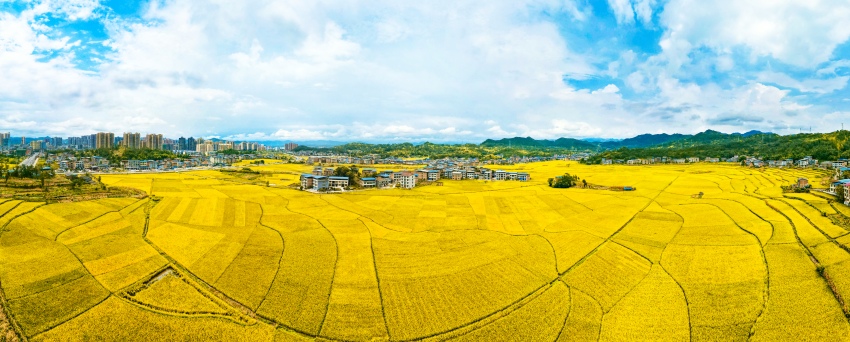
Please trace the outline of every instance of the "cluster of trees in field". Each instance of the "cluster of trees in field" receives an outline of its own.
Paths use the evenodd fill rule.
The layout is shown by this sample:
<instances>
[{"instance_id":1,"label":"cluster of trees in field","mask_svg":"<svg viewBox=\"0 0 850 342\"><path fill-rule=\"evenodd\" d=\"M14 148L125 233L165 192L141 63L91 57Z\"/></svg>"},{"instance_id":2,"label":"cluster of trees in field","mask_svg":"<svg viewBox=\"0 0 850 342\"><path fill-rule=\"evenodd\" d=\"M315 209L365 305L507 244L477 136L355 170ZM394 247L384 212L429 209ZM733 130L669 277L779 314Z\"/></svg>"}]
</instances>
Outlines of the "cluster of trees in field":
<instances>
[{"instance_id":1,"label":"cluster of trees in field","mask_svg":"<svg viewBox=\"0 0 850 342\"><path fill-rule=\"evenodd\" d=\"M339 166L334 169L334 176L345 177L349 178L349 187L359 188L362 176L359 169L354 165L349 166Z\"/></svg>"},{"instance_id":2,"label":"cluster of trees in field","mask_svg":"<svg viewBox=\"0 0 850 342\"><path fill-rule=\"evenodd\" d=\"M36 179L51 178L56 174L51 170L42 170L34 166L18 165L10 168L5 164L0 165L0 172L7 183L10 178L27 179Z\"/></svg>"},{"instance_id":3,"label":"cluster of trees in field","mask_svg":"<svg viewBox=\"0 0 850 342\"><path fill-rule=\"evenodd\" d=\"M564 175L558 176L554 178L549 178L548 181L549 186L555 188L569 188L580 185L584 187L588 186L586 180L581 179L578 175L572 175L565 173Z\"/></svg>"},{"instance_id":4,"label":"cluster of trees in field","mask_svg":"<svg viewBox=\"0 0 850 342\"><path fill-rule=\"evenodd\" d=\"M55 176L54 170L43 170L34 166L18 165L10 168L7 164L0 164L0 175L4 180L5 184L7 184L11 178L24 179L30 179L39 180L42 188L45 188L46 180L51 179Z\"/></svg>"}]
</instances>

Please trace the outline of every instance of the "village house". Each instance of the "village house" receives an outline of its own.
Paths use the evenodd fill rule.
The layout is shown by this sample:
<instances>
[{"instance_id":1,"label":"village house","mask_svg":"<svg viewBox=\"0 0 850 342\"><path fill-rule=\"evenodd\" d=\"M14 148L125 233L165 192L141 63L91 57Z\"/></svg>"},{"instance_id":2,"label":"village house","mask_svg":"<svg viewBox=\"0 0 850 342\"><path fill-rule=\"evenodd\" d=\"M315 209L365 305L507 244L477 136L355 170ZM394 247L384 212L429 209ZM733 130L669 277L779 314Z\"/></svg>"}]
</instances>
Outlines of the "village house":
<instances>
[{"instance_id":1,"label":"village house","mask_svg":"<svg viewBox=\"0 0 850 342\"><path fill-rule=\"evenodd\" d=\"M332 189L344 189L348 187L349 183L349 179L348 177L340 176L329 176L328 179L329 188Z\"/></svg>"},{"instance_id":2,"label":"village house","mask_svg":"<svg viewBox=\"0 0 850 342\"><path fill-rule=\"evenodd\" d=\"M389 187L392 183L392 174L390 173L381 173L376 176L376 187L381 188Z\"/></svg>"},{"instance_id":3,"label":"village house","mask_svg":"<svg viewBox=\"0 0 850 342\"><path fill-rule=\"evenodd\" d=\"M361 178L361 187L366 188L373 188L377 186L377 181L375 177L363 177L365 178Z\"/></svg>"},{"instance_id":4,"label":"village house","mask_svg":"<svg viewBox=\"0 0 850 342\"><path fill-rule=\"evenodd\" d=\"M400 172L395 173L394 178L394 182L398 187L410 189L415 187L416 183L416 178L414 173L410 171L405 170Z\"/></svg>"},{"instance_id":5,"label":"village house","mask_svg":"<svg viewBox=\"0 0 850 342\"><path fill-rule=\"evenodd\" d=\"M416 181L419 182L424 182L428 180L428 170L422 169L420 169L415 171Z\"/></svg>"},{"instance_id":6,"label":"village house","mask_svg":"<svg viewBox=\"0 0 850 342\"><path fill-rule=\"evenodd\" d=\"M493 181L494 180L505 180L507 177L507 172L503 170L496 170L494 173Z\"/></svg>"},{"instance_id":7,"label":"village house","mask_svg":"<svg viewBox=\"0 0 850 342\"><path fill-rule=\"evenodd\" d=\"M325 190L329 188L329 181L327 176L314 176L313 179L313 189L316 190Z\"/></svg>"},{"instance_id":8,"label":"village house","mask_svg":"<svg viewBox=\"0 0 850 342\"><path fill-rule=\"evenodd\" d=\"M690 163L696 163L700 161L698 157L689 157L688 159L687 157L687 162Z\"/></svg>"},{"instance_id":9,"label":"village house","mask_svg":"<svg viewBox=\"0 0 850 342\"><path fill-rule=\"evenodd\" d=\"M489 169L483 168L481 169L480 169L478 178L482 180L490 180L492 177L492 173Z\"/></svg>"},{"instance_id":10,"label":"village house","mask_svg":"<svg viewBox=\"0 0 850 342\"><path fill-rule=\"evenodd\" d=\"M833 182L832 182L829 189L829 192L833 194L837 194L837 191L841 189L841 187L845 185L850 184L850 179L844 179Z\"/></svg>"},{"instance_id":11,"label":"village house","mask_svg":"<svg viewBox=\"0 0 850 342\"><path fill-rule=\"evenodd\" d=\"M316 177L312 174L302 174L300 179L301 181L301 189L304 190L308 189L312 189L314 185L314 177Z\"/></svg>"}]
</instances>

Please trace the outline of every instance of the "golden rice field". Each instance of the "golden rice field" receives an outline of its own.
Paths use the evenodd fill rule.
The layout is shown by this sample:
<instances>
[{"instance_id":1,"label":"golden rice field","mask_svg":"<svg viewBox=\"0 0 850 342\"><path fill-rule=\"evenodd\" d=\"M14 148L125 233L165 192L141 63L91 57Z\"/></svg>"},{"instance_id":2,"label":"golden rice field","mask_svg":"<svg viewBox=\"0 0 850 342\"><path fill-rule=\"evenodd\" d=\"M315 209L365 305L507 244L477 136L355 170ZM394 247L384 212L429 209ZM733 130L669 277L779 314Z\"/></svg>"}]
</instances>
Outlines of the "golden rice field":
<instances>
[{"instance_id":1,"label":"golden rice field","mask_svg":"<svg viewBox=\"0 0 850 342\"><path fill-rule=\"evenodd\" d=\"M219 171L102 176L105 184L142 189L153 196L144 200L114 199L51 205L13 201L0 202L0 285L3 305L18 334L30 341L118 340L123 341L213 340L242 341L364 340L391 341L429 340L492 341L707 341L850 340L850 248L850 232L826 215L850 215L850 210L815 194L783 194L780 188L805 175L818 188L823 175L811 170L754 170L731 165L585 166L562 161L506 167L531 173L532 182L445 181L443 186L424 186L409 190L370 190L320 196L287 188L311 166L284 164L255 167L273 187L250 185ZM565 172L576 174L593 184L637 187L633 192L548 188L546 179Z\"/></svg>"}]
</instances>

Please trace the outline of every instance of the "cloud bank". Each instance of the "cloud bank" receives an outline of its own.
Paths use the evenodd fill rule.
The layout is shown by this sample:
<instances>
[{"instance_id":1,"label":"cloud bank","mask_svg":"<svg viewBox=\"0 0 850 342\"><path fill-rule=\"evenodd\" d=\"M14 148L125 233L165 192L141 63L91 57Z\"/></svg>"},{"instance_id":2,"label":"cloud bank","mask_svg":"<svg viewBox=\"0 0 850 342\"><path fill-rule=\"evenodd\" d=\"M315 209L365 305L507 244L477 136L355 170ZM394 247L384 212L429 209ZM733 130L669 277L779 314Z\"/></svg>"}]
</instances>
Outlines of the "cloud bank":
<instances>
[{"instance_id":1,"label":"cloud bank","mask_svg":"<svg viewBox=\"0 0 850 342\"><path fill-rule=\"evenodd\" d=\"M128 2L118 9L95 0L46 0L29 2L0 0L0 128L24 135L71 136L103 130L157 132L170 136L214 136L256 140L431 141L472 142L509 136L558 137L627 137L643 133L692 133L709 128L727 131L765 130L790 134L804 127L822 131L836 130L850 114L847 83L850 76L850 4L845 1L772 1L610 0L606 3L563 0L398 2L394 1L194 1L184 0Z\"/></svg>"}]
</instances>

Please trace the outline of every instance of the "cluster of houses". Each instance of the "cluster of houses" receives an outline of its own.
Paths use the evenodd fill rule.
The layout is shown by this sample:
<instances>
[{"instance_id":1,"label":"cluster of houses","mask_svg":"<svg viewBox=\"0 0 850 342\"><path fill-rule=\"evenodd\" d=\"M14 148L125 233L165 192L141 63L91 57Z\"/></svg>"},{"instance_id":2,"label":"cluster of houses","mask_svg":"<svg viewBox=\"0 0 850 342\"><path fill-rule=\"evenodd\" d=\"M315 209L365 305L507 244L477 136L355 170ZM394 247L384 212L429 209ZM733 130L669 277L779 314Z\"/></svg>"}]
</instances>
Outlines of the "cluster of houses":
<instances>
[{"instance_id":1,"label":"cluster of houses","mask_svg":"<svg viewBox=\"0 0 850 342\"><path fill-rule=\"evenodd\" d=\"M510 156L497 159L480 160L477 158L454 158L432 159L428 158L416 159L405 159L389 157L383 158L376 154L355 157L344 155L313 155L311 151L301 151L294 155L305 157L307 165L320 164L345 164L368 165L380 164L401 165L407 165L411 166L418 165L455 164L472 166L487 165L507 165L521 163L526 163L556 160L580 160L590 157L590 153L578 153L567 155L554 155L550 157Z\"/></svg>"},{"instance_id":2,"label":"cluster of houses","mask_svg":"<svg viewBox=\"0 0 850 342\"><path fill-rule=\"evenodd\" d=\"M613 159L601 158L601 164L605 165L621 164L630 165L666 164L680 164L704 162L710 163L727 162L737 163L740 158L736 156L731 158L721 158L707 157L702 159L697 157L681 158L658 157L648 158L641 158L624 160L622 159Z\"/></svg>"},{"instance_id":3,"label":"cluster of houses","mask_svg":"<svg viewBox=\"0 0 850 342\"><path fill-rule=\"evenodd\" d=\"M421 183L428 182L436 182L442 179L461 180L467 179L490 180L505 180L526 181L530 180L529 174L524 172L512 172L501 170L492 170L481 167L457 168L402 170L397 171L389 170L379 171L373 168L361 168L362 177L359 185L364 188L390 188L394 187L410 189ZM336 170L332 167L315 167L311 174L302 174L301 179L301 190L341 190L350 186L348 177L334 176Z\"/></svg>"},{"instance_id":4,"label":"cluster of houses","mask_svg":"<svg viewBox=\"0 0 850 342\"><path fill-rule=\"evenodd\" d=\"M156 160L123 160L118 163L112 163L106 158L97 156L89 157L76 157L69 153L48 154L44 161L50 165L56 165L59 172L104 172L120 170L127 171L166 171L199 167L227 166L242 160L256 160L259 156L254 154L236 155L212 154L208 156L200 155L187 155L183 158Z\"/></svg>"},{"instance_id":5,"label":"cluster of houses","mask_svg":"<svg viewBox=\"0 0 850 342\"><path fill-rule=\"evenodd\" d=\"M766 160L768 161L753 157L748 157L744 159L743 164L750 167L765 167L778 168L801 167L819 167L827 169L832 169L837 162L827 161L819 163L817 159L813 159L810 155L797 160L792 159L776 160ZM844 165L846 165L845 161Z\"/></svg>"},{"instance_id":6,"label":"cluster of houses","mask_svg":"<svg viewBox=\"0 0 850 342\"><path fill-rule=\"evenodd\" d=\"M797 167L818 167L832 169L837 162L827 161L819 163L817 159L807 156L801 159L796 160L792 159L778 160L764 160L754 157L743 157L735 156L730 158L707 157L703 158L696 157L682 158L656 157L652 158L640 158L627 160L602 158L601 164L606 165L618 164L635 165L660 164L683 164L704 162L707 163L717 163L721 162L738 163L751 167L774 167L778 168ZM847 164L843 160L841 163Z\"/></svg>"}]
</instances>

